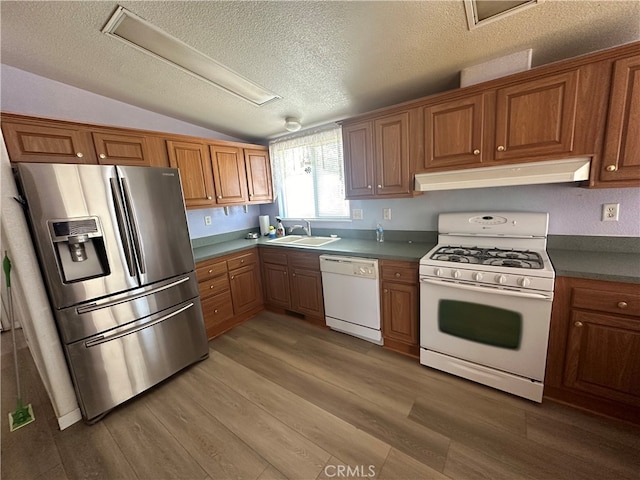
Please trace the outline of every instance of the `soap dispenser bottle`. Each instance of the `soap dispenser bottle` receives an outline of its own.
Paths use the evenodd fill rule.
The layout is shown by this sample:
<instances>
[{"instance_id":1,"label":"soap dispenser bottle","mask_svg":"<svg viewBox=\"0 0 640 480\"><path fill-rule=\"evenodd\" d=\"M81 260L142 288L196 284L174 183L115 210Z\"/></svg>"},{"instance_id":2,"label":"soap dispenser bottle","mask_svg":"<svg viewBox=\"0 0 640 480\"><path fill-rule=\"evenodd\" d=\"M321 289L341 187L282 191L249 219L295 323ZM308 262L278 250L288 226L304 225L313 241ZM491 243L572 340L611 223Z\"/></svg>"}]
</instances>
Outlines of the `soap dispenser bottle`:
<instances>
[{"instance_id":1,"label":"soap dispenser bottle","mask_svg":"<svg viewBox=\"0 0 640 480\"><path fill-rule=\"evenodd\" d=\"M276 237L284 237L286 233L280 217L276 217L277 224L276 225Z\"/></svg>"}]
</instances>

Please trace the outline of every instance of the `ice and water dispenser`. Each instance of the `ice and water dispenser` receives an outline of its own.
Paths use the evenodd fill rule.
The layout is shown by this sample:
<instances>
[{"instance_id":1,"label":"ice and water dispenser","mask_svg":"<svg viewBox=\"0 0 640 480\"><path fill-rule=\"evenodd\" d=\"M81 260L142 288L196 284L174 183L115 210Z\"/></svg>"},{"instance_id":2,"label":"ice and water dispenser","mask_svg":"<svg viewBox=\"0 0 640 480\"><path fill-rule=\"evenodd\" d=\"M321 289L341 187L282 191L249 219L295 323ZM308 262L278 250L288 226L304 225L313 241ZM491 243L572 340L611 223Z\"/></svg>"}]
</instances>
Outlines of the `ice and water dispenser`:
<instances>
[{"instance_id":1,"label":"ice and water dispenser","mask_svg":"<svg viewBox=\"0 0 640 480\"><path fill-rule=\"evenodd\" d=\"M109 273L107 258L102 231L98 217L79 218L58 220L49 220L48 225L62 276L65 283L74 282L106 275Z\"/></svg>"}]
</instances>

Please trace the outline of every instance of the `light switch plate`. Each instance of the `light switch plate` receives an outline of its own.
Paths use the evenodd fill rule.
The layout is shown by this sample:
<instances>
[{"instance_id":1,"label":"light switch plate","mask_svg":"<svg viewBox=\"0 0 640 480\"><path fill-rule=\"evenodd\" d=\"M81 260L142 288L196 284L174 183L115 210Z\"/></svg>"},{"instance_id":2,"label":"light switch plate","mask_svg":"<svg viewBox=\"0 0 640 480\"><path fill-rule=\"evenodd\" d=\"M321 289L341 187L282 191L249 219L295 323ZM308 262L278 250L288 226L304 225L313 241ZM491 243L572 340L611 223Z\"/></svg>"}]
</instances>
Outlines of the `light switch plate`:
<instances>
[{"instance_id":1,"label":"light switch plate","mask_svg":"<svg viewBox=\"0 0 640 480\"><path fill-rule=\"evenodd\" d=\"M352 219L355 220L362 220L363 218L363 210L361 209L352 209Z\"/></svg>"},{"instance_id":2,"label":"light switch plate","mask_svg":"<svg viewBox=\"0 0 640 480\"><path fill-rule=\"evenodd\" d=\"M386 220L391 220L391 208L383 208L383 219Z\"/></svg>"},{"instance_id":3,"label":"light switch plate","mask_svg":"<svg viewBox=\"0 0 640 480\"><path fill-rule=\"evenodd\" d=\"M208 216L204 216L204 222L206 226L210 226L212 222L211 216L207 215Z\"/></svg>"}]
</instances>

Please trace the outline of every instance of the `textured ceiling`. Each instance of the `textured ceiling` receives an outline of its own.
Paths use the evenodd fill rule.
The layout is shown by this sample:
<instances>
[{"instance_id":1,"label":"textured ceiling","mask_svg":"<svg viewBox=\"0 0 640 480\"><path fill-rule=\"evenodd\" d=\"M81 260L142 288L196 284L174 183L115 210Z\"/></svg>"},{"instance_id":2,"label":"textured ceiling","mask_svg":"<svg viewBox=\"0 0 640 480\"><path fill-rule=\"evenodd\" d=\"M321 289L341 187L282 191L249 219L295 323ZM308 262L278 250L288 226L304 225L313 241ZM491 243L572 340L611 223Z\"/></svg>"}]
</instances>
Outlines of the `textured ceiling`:
<instances>
[{"instance_id":1,"label":"textured ceiling","mask_svg":"<svg viewBox=\"0 0 640 480\"><path fill-rule=\"evenodd\" d=\"M370 2L310 1L183 1L177 2L137 1L5 1L0 1L2 63L83 89L220 132L254 141L284 135L283 123L286 116L300 117L303 128L323 124L389 105L457 87L460 69L531 47L535 66L640 39L640 1L545 1L523 12L468 31L463 0ZM101 33L102 28L118 4L237 72L283 97L258 108Z\"/></svg>"}]
</instances>

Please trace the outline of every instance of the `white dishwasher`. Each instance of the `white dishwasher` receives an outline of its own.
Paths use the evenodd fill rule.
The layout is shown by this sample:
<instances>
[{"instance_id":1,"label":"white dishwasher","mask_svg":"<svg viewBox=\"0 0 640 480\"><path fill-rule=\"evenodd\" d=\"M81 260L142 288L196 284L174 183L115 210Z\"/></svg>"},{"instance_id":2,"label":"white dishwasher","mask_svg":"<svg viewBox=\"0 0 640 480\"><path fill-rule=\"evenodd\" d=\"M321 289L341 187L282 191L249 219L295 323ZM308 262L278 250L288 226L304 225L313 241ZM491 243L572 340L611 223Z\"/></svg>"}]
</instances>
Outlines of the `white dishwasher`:
<instances>
[{"instance_id":1,"label":"white dishwasher","mask_svg":"<svg viewBox=\"0 0 640 480\"><path fill-rule=\"evenodd\" d=\"M383 342L381 331L378 259L329 255L320 255L320 267L322 274L323 290L326 325L334 330L352 335L382 346Z\"/></svg>"}]
</instances>

